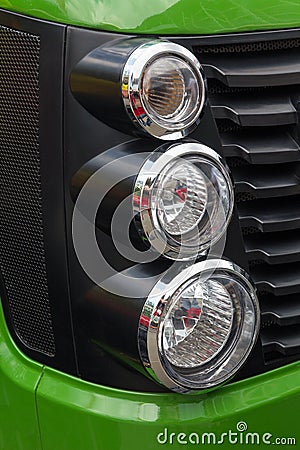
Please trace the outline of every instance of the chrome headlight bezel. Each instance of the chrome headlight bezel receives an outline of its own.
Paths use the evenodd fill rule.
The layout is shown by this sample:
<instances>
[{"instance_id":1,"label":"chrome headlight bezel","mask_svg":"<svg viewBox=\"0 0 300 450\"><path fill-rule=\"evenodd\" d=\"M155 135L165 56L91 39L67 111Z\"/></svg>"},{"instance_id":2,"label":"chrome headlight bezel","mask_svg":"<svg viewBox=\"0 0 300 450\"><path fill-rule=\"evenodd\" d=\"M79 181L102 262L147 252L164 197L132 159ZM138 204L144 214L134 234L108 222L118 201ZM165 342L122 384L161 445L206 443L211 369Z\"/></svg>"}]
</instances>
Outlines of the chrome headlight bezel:
<instances>
[{"instance_id":1,"label":"chrome headlight bezel","mask_svg":"<svg viewBox=\"0 0 300 450\"><path fill-rule=\"evenodd\" d=\"M122 96L125 108L130 118L135 124L139 128L147 134L163 140L175 140L183 138L192 132L196 127L200 120L202 111L207 99L207 91L205 77L203 70L197 58L188 50L184 47L175 43L156 39L144 43L135 49L128 58L123 69L121 77L121 84ZM198 81L199 99L199 104L193 117L186 121L182 122L178 129L171 129L155 121L153 117L147 113L141 93L141 85L145 68L162 56L174 56L182 60L189 65ZM143 107L145 114L139 114L135 105L133 99L137 100L139 104Z\"/></svg>"},{"instance_id":2,"label":"chrome headlight bezel","mask_svg":"<svg viewBox=\"0 0 300 450\"><path fill-rule=\"evenodd\" d=\"M149 376L172 391L181 393L198 392L219 386L232 378L245 362L257 340L260 324L259 304L256 294L256 289L248 274L234 263L226 260L211 259L199 262L184 269L178 267L175 276L173 271L167 272L153 288L146 301L141 312L138 333L138 343L141 360ZM168 361L163 360L161 344L161 323L167 303L172 302L172 297L178 289L188 281L200 275L213 274L217 271L222 272L235 278L246 288L249 302L243 304L243 320L241 326L236 335L236 339L225 355L220 360L218 366L218 357L210 372L202 368L198 373L196 367L194 370L188 369L185 376L183 371L176 371ZM219 376L217 371L221 372L222 367L230 371ZM238 359L237 355L246 344L246 348ZM211 376L211 372L217 374L215 378ZM202 380L206 377L207 381Z\"/></svg>"},{"instance_id":3,"label":"chrome headlight bezel","mask_svg":"<svg viewBox=\"0 0 300 450\"><path fill-rule=\"evenodd\" d=\"M137 224L137 230L143 231L144 235L152 246L165 257L170 259L183 261L194 259L199 254L206 254L209 248L215 244L226 232L228 226L232 216L234 205L234 192L231 179L225 163L220 155L212 149L200 143L194 142L175 143L163 150L159 148L149 156L140 170L135 181L134 192L139 192L139 201L133 203L134 219ZM217 168L223 176L229 198L229 205L223 225L214 236L210 237L202 246L195 242L194 246L187 245L185 247L182 240L164 231L157 217L156 213L149 205L149 193L155 186L157 178L167 165L173 160L179 158L192 157L190 156L200 157L205 159Z\"/></svg>"}]
</instances>

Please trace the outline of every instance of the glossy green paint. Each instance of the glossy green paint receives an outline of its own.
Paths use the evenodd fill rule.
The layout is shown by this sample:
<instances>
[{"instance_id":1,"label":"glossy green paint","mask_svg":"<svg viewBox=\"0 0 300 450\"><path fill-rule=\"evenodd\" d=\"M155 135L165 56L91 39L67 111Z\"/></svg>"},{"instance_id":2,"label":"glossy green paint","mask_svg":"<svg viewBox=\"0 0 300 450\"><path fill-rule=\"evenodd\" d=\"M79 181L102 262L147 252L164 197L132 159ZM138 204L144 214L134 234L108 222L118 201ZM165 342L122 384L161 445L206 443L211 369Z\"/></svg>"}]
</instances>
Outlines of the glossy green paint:
<instances>
[{"instance_id":1,"label":"glossy green paint","mask_svg":"<svg viewBox=\"0 0 300 450\"><path fill-rule=\"evenodd\" d=\"M162 447L157 441L157 435L168 429L168 441L173 432L173 444L167 443L166 448L183 448L176 440L180 433L195 433L199 434L213 432L218 436L230 430L235 433L238 422L243 421L248 424L248 433L271 433L271 443L278 437L291 437L300 442L299 416L300 412L300 362L259 376L230 385L201 396L190 396L175 394L150 394L129 392L91 384L33 362L20 352L13 343L6 327L1 306L0 308L0 449L7 450L151 450ZM224 449L232 449L232 444L221 444ZM238 448L249 448L249 445L238 444ZM200 445L205 448L212 446Z\"/></svg>"},{"instance_id":2,"label":"glossy green paint","mask_svg":"<svg viewBox=\"0 0 300 450\"><path fill-rule=\"evenodd\" d=\"M268 433L272 434L272 442L277 437L296 437L299 446L300 440L299 422L300 404L300 362L287 367L231 385L202 396L189 396L177 394L147 394L122 391L89 384L62 374L50 369L46 369L37 392L37 400L43 448L45 450L151 450L162 447L157 441L157 435L167 427L170 433L195 433L213 432L219 434L231 430L236 433L238 422L243 421L247 423L249 432ZM176 440L174 444L166 444L165 448L183 448ZM232 445L222 444L221 449L231 449ZM245 448L240 443L237 448ZM188 448L195 447L189 443Z\"/></svg>"},{"instance_id":3,"label":"glossy green paint","mask_svg":"<svg viewBox=\"0 0 300 450\"><path fill-rule=\"evenodd\" d=\"M35 398L35 391L42 373L42 366L30 360L19 351L12 342L10 336L6 327L2 309L0 304L0 450L40 450L40 442L37 418Z\"/></svg>"},{"instance_id":4,"label":"glossy green paint","mask_svg":"<svg viewBox=\"0 0 300 450\"><path fill-rule=\"evenodd\" d=\"M139 0L0 0L0 7L32 16L57 22L104 30L142 34L208 34L223 33L252 30L261 30L300 27L300 2L296 0L162 0L143 1Z\"/></svg>"}]
</instances>

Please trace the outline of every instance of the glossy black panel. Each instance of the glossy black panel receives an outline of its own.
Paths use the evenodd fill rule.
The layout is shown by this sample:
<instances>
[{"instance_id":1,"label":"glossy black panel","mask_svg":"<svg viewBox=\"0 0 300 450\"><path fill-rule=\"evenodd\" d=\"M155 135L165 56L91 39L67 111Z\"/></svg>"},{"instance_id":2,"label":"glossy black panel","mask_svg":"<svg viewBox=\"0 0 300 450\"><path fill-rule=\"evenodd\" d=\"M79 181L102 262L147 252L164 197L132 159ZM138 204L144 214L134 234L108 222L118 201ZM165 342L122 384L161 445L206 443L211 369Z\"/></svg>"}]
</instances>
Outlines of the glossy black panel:
<instances>
[{"instance_id":1,"label":"glossy black panel","mask_svg":"<svg viewBox=\"0 0 300 450\"><path fill-rule=\"evenodd\" d=\"M137 135L138 131L130 119L124 107L121 88L121 78L123 68L129 56L135 48L147 41L147 38L132 38L128 39L115 40L107 42L102 46L95 49L83 58L79 62L72 71L70 78L70 83L71 89L76 99L92 114L103 122L109 125L113 124L115 128L127 132L127 131Z\"/></svg>"},{"instance_id":2,"label":"glossy black panel","mask_svg":"<svg viewBox=\"0 0 300 450\"><path fill-rule=\"evenodd\" d=\"M128 305L129 299L120 299L113 295L103 294L103 289L97 287L79 263L72 243L71 226L74 200L82 186L104 161L102 154L107 151L104 158L110 158L115 149L109 150L118 145L117 152L132 147L132 152L148 152L160 146L162 141L147 138L131 143L132 135L122 134L114 129L115 122L114 118L110 119L97 120L94 114L97 109L99 119L106 112L106 105L100 101L93 103L93 109L88 112L85 94L79 92L80 77L84 77L83 70L93 71L92 77L97 85L95 74L104 70L100 67L86 66L86 55L93 53L95 49L104 44L113 48L113 42L108 44L107 41L115 39L117 35L101 34L97 32L70 28L68 32L66 70L66 87L71 77L72 89L77 89L75 97L71 89L66 89L65 97L66 143L65 165L66 169L66 199L72 306L74 317L74 329L76 337L79 366L82 377L89 380L114 386L139 390L157 390L162 389L141 374L124 365L122 361L122 345L127 342L127 352L135 352L132 346L136 337L136 332L132 335L134 324L130 325L132 319L136 325L137 315L141 304ZM132 189L132 179L125 179L120 185L111 187L111 203L102 203L98 215L100 228L107 232L97 231L98 245L105 257L116 271L124 270L135 264L120 256L107 233L109 227L111 214L119 200L124 198ZM221 145L209 105L205 109L201 123L190 137L213 148L221 154ZM242 249L242 237L236 215L228 231L230 240L234 245L226 245L226 255L247 270L246 256ZM155 263L156 271L161 272L167 262L160 257ZM115 330L112 321L113 310L121 314L116 319ZM101 266L99 272L109 274L107 267ZM120 175L126 177L126 167ZM102 210L103 206L107 208L107 214ZM137 164L137 169L142 161L143 157ZM99 180L99 188L101 191L101 180ZM116 99L110 99L113 105ZM145 298L142 291L141 298Z\"/></svg>"}]
</instances>

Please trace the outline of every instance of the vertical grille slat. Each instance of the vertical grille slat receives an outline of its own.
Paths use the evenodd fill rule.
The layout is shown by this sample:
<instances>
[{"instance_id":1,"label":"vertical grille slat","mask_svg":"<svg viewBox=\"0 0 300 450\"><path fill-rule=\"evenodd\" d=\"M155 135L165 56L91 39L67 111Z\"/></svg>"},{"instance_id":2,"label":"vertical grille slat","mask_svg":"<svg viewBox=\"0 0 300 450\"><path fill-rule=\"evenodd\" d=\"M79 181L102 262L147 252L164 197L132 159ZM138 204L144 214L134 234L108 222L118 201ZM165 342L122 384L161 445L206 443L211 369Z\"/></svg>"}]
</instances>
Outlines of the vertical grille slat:
<instances>
[{"instance_id":1,"label":"vertical grille slat","mask_svg":"<svg viewBox=\"0 0 300 450\"><path fill-rule=\"evenodd\" d=\"M40 40L39 36L0 26L0 52L1 57L0 74L0 241L0 266L15 331L23 343L32 349L51 356L55 354L55 347L49 300L44 242L41 181L40 176L39 132L39 66Z\"/></svg>"},{"instance_id":2,"label":"vertical grille slat","mask_svg":"<svg viewBox=\"0 0 300 450\"><path fill-rule=\"evenodd\" d=\"M194 51L203 65L208 79L209 97L218 128L225 156L232 171L235 184L237 208L244 238L245 250L249 261L250 273L256 284L261 305L262 317L261 343L266 364L277 362L277 366L300 358L300 204L300 172L299 168L300 154L300 134L298 104L300 88L300 39L267 40L194 47Z\"/></svg>"}]
</instances>

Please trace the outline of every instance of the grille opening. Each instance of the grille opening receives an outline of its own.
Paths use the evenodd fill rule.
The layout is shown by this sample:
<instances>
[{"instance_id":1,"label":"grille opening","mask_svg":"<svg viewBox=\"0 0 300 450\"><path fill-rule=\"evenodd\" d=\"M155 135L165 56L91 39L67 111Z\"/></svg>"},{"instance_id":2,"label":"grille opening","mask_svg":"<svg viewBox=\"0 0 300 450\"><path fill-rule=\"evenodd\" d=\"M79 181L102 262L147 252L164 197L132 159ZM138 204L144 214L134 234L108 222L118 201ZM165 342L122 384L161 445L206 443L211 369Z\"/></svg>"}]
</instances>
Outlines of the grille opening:
<instances>
[{"instance_id":1,"label":"grille opening","mask_svg":"<svg viewBox=\"0 0 300 450\"><path fill-rule=\"evenodd\" d=\"M265 41L249 42L236 43L215 45L207 45L199 47L198 46L194 48L196 53L203 54L217 54L240 53L263 52L286 50L300 47L300 38L295 38L293 39L282 39Z\"/></svg>"},{"instance_id":2,"label":"grille opening","mask_svg":"<svg viewBox=\"0 0 300 450\"><path fill-rule=\"evenodd\" d=\"M216 121L217 127L220 133L236 132L239 131L243 130L243 128L241 126L234 122L228 119L216 119Z\"/></svg>"},{"instance_id":3,"label":"grille opening","mask_svg":"<svg viewBox=\"0 0 300 450\"><path fill-rule=\"evenodd\" d=\"M256 196L250 193L246 192L239 192L235 194L235 199L236 203L246 202L254 200L257 198Z\"/></svg>"},{"instance_id":4,"label":"grille opening","mask_svg":"<svg viewBox=\"0 0 300 450\"><path fill-rule=\"evenodd\" d=\"M295 133L295 126L286 124L285 125L271 126L266 126L262 128L250 126L251 127L241 126L234 122L229 119L216 119L216 123L219 131L222 136L226 137L227 134L238 142L239 138L244 138L246 137L254 139L254 137L256 141L264 141L268 146L268 136L272 135L279 136L279 138L281 134L287 134L295 139L298 137Z\"/></svg>"},{"instance_id":5,"label":"grille opening","mask_svg":"<svg viewBox=\"0 0 300 450\"><path fill-rule=\"evenodd\" d=\"M261 329L267 328L275 325L278 325L278 322L274 319L262 319L261 325Z\"/></svg>"},{"instance_id":6,"label":"grille opening","mask_svg":"<svg viewBox=\"0 0 300 450\"><path fill-rule=\"evenodd\" d=\"M268 104L273 97L275 102L276 98L288 97L292 97L299 89L298 85L291 85L287 86L279 85L275 86L253 87L231 87L223 85L226 87L221 91L222 86L218 86L219 92L210 93L210 97L214 103L217 98L218 103L222 102L226 103L237 99L241 103L252 105L253 101L260 97L261 108L264 104ZM216 90L216 86L213 86L213 89ZM210 79L213 80L215 83L215 79ZM224 84L220 82L220 85ZM242 127L244 128L244 124Z\"/></svg>"},{"instance_id":7,"label":"grille opening","mask_svg":"<svg viewBox=\"0 0 300 450\"><path fill-rule=\"evenodd\" d=\"M259 229L253 226L249 226L251 227L242 227L242 232L243 236L245 236L249 235L263 233Z\"/></svg>"},{"instance_id":8,"label":"grille opening","mask_svg":"<svg viewBox=\"0 0 300 450\"><path fill-rule=\"evenodd\" d=\"M249 268L251 269L257 266L265 263L266 262L260 259L255 259L257 260L253 260L249 261Z\"/></svg>"},{"instance_id":9,"label":"grille opening","mask_svg":"<svg viewBox=\"0 0 300 450\"><path fill-rule=\"evenodd\" d=\"M249 166L249 163L245 160L241 158L237 157L228 157L226 160L229 167L232 168L240 167Z\"/></svg>"},{"instance_id":10,"label":"grille opening","mask_svg":"<svg viewBox=\"0 0 300 450\"><path fill-rule=\"evenodd\" d=\"M259 290L259 296L262 297L269 297L270 295L270 293L268 291L264 290Z\"/></svg>"}]
</instances>

